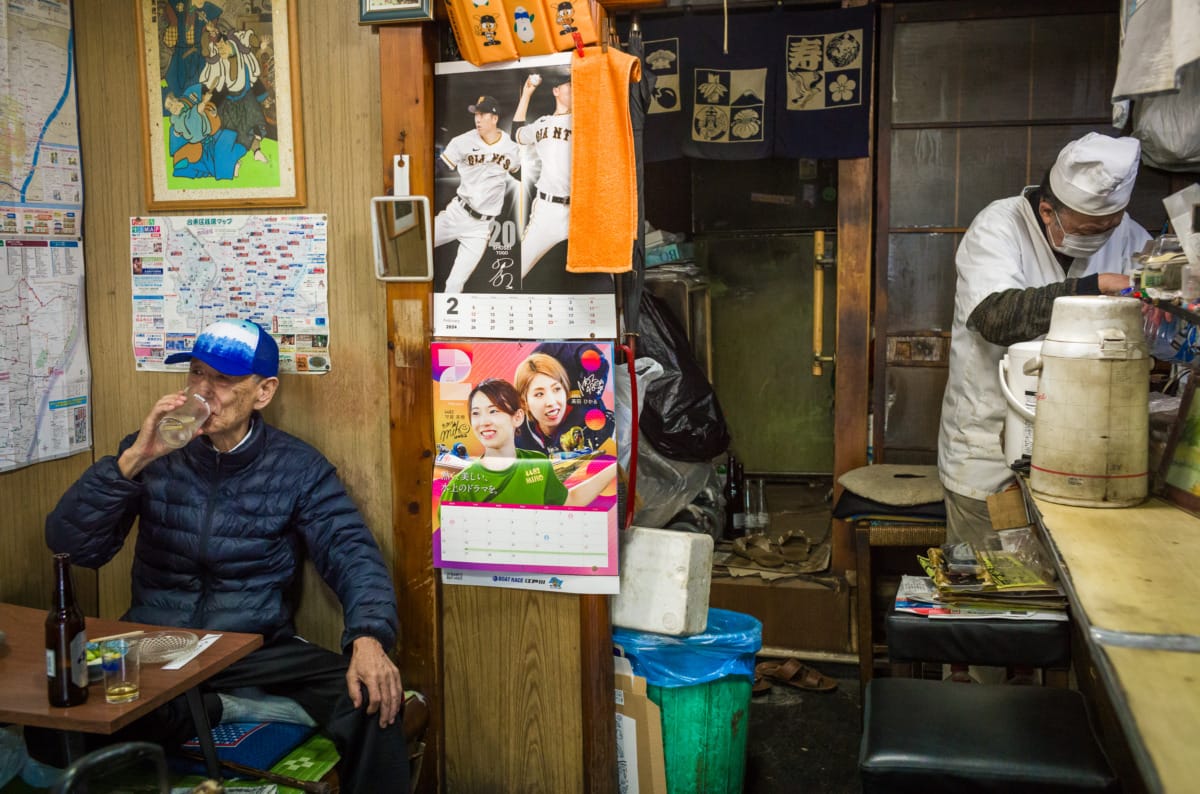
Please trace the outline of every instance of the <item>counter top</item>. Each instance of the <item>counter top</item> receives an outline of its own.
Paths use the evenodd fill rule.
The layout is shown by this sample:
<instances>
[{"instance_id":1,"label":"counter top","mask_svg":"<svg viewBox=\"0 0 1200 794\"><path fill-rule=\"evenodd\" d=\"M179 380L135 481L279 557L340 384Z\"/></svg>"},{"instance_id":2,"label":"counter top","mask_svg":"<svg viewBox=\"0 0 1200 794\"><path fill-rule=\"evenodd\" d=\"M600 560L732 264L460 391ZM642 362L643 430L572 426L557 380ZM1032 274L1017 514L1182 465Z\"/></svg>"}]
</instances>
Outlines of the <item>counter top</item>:
<instances>
[{"instance_id":1,"label":"counter top","mask_svg":"<svg viewBox=\"0 0 1200 794\"><path fill-rule=\"evenodd\" d=\"M1200 519L1156 497L1134 508L1080 508L1052 503L1036 497L1034 502L1051 534L1092 627L1113 632L1200 637Z\"/></svg>"},{"instance_id":2,"label":"counter top","mask_svg":"<svg viewBox=\"0 0 1200 794\"><path fill-rule=\"evenodd\" d=\"M1074 617L1082 626L1099 674L1148 791L1189 792L1196 789L1195 737L1200 736L1200 519L1160 499L1151 499L1136 507L1116 509L1070 507L1033 497L1029 501L1039 514L1038 519L1070 598Z\"/></svg>"}]
</instances>

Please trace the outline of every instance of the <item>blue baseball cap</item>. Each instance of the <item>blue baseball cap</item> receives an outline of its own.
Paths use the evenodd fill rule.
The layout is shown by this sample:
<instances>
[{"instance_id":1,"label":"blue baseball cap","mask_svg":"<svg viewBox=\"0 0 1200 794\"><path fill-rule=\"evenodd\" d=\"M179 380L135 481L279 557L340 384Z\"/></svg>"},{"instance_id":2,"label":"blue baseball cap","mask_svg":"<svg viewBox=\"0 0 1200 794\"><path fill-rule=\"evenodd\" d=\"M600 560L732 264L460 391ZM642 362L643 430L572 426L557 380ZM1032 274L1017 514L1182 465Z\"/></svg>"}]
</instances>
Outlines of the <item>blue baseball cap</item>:
<instances>
[{"instance_id":1,"label":"blue baseball cap","mask_svg":"<svg viewBox=\"0 0 1200 794\"><path fill-rule=\"evenodd\" d=\"M170 364L185 362L195 358L223 374L237 376L255 374L264 377L275 377L278 372L279 351L275 340L260 325L244 320L219 320L206 327L197 338L190 352L171 354L163 363Z\"/></svg>"}]
</instances>

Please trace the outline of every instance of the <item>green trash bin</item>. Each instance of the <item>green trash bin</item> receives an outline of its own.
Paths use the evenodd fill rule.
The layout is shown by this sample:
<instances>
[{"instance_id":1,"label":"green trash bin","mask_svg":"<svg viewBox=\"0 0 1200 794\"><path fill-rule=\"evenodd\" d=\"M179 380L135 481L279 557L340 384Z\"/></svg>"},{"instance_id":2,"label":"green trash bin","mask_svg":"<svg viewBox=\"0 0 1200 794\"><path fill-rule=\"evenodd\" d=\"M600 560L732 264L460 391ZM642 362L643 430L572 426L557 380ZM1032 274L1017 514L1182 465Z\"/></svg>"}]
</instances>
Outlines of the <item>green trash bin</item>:
<instances>
[{"instance_id":1,"label":"green trash bin","mask_svg":"<svg viewBox=\"0 0 1200 794\"><path fill-rule=\"evenodd\" d=\"M613 628L613 640L629 659L635 673L647 679L647 696L660 707L668 794L740 794L743 786L755 655L761 647L761 623L750 615L710 608L706 632L686 638Z\"/></svg>"}]
</instances>

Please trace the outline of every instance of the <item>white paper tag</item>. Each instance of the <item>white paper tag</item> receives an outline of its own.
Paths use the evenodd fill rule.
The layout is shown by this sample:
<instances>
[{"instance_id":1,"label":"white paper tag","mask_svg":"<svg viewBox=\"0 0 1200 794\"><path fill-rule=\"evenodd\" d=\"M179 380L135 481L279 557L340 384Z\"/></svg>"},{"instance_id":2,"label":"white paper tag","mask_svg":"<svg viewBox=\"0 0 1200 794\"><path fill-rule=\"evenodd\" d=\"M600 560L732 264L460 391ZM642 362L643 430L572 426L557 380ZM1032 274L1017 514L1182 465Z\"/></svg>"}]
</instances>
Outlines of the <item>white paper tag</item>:
<instances>
[{"instance_id":1,"label":"white paper tag","mask_svg":"<svg viewBox=\"0 0 1200 794\"><path fill-rule=\"evenodd\" d=\"M623 714L616 714L617 734L618 790L621 794L638 794L639 790L638 769L638 760L636 739L637 735L637 721Z\"/></svg>"},{"instance_id":2,"label":"white paper tag","mask_svg":"<svg viewBox=\"0 0 1200 794\"><path fill-rule=\"evenodd\" d=\"M164 665L162 669L167 670L176 670L181 668L192 660L207 648L217 641L223 635L217 634L205 634L199 641L196 647L190 652Z\"/></svg>"}]
</instances>

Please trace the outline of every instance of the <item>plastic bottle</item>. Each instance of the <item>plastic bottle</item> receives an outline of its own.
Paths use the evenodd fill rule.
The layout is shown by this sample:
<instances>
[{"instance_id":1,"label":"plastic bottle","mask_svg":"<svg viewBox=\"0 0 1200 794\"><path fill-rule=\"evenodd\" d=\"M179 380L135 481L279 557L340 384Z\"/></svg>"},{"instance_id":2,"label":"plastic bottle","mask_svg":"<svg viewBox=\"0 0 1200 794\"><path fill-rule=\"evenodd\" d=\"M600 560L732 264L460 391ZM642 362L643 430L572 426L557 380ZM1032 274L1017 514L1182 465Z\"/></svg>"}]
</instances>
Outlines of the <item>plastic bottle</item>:
<instances>
[{"instance_id":1,"label":"plastic bottle","mask_svg":"<svg viewBox=\"0 0 1200 794\"><path fill-rule=\"evenodd\" d=\"M48 694L50 706L67 707L84 703L88 696L88 674L86 654L87 643L84 618L75 596L69 554L55 554L54 559L54 587L51 606L45 622L45 636Z\"/></svg>"},{"instance_id":2,"label":"plastic bottle","mask_svg":"<svg viewBox=\"0 0 1200 794\"><path fill-rule=\"evenodd\" d=\"M1200 297L1200 267L1194 266L1190 264L1183 265L1181 275L1181 295L1186 304Z\"/></svg>"}]
</instances>

